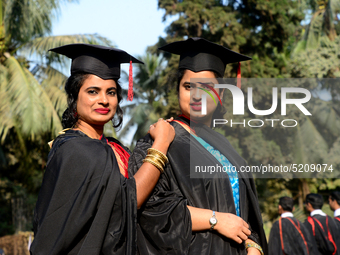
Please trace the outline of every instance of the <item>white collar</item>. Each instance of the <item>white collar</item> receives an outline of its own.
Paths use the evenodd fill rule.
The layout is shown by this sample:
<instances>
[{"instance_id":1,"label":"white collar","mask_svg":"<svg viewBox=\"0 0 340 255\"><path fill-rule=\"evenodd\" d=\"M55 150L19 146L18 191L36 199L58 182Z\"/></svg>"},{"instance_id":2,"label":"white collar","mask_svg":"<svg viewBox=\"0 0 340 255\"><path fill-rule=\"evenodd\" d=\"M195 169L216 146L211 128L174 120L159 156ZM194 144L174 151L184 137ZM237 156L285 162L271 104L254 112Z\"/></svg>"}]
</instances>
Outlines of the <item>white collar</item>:
<instances>
[{"instance_id":1,"label":"white collar","mask_svg":"<svg viewBox=\"0 0 340 255\"><path fill-rule=\"evenodd\" d=\"M340 216L340 208L339 208L335 210L334 213L334 217L336 217Z\"/></svg>"},{"instance_id":2,"label":"white collar","mask_svg":"<svg viewBox=\"0 0 340 255\"><path fill-rule=\"evenodd\" d=\"M316 215L319 215L326 216L326 215L321 209L317 209L313 211L310 213L310 216L314 217L312 216Z\"/></svg>"},{"instance_id":3,"label":"white collar","mask_svg":"<svg viewBox=\"0 0 340 255\"><path fill-rule=\"evenodd\" d=\"M281 214L282 219L283 218L290 217L294 217L293 213L289 212L285 212Z\"/></svg>"}]
</instances>

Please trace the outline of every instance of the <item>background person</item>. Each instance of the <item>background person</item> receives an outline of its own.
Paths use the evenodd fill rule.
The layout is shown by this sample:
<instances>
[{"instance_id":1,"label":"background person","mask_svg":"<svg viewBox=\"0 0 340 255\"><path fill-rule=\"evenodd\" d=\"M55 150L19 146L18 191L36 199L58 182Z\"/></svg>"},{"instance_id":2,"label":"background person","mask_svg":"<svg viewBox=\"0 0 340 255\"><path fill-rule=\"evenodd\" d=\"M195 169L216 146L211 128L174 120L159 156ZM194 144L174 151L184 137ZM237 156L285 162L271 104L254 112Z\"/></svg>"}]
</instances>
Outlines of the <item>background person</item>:
<instances>
[{"instance_id":1,"label":"background person","mask_svg":"<svg viewBox=\"0 0 340 255\"><path fill-rule=\"evenodd\" d=\"M334 218L340 232L340 191L334 191L330 194L329 199L329 204L332 211L334 211Z\"/></svg>"},{"instance_id":2,"label":"background person","mask_svg":"<svg viewBox=\"0 0 340 255\"><path fill-rule=\"evenodd\" d=\"M313 193L311 193L306 196L305 206L307 211L311 214L304 223L309 232L315 239L319 252L324 255L331 254L340 254L340 233L335 222L333 218L330 217L321 210L324 202L322 195Z\"/></svg>"},{"instance_id":3,"label":"background person","mask_svg":"<svg viewBox=\"0 0 340 255\"><path fill-rule=\"evenodd\" d=\"M270 235L268 243L269 255L282 255L287 254L306 255L319 254L314 240L305 227L300 221L295 218L292 212L294 211L294 202L293 198L284 196L279 199L278 212L280 215L280 219L274 223L271 229Z\"/></svg>"}]
</instances>

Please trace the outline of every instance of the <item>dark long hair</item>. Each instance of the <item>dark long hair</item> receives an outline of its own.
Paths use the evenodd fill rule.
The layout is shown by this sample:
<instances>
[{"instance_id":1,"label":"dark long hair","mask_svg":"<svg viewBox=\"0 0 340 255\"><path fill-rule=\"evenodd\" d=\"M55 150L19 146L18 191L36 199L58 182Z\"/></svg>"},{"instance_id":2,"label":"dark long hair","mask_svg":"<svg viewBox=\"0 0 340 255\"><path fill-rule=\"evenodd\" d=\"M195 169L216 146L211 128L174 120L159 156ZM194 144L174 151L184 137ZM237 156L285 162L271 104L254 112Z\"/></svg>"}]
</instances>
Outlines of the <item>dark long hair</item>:
<instances>
[{"instance_id":1,"label":"dark long hair","mask_svg":"<svg viewBox=\"0 0 340 255\"><path fill-rule=\"evenodd\" d=\"M65 86L65 90L67 94L67 98L68 108L64 112L62 118L62 124L63 128L72 128L76 124L78 120L77 107L77 102L80 89L84 82L89 76L91 74L82 72L78 72L70 76L67 80ZM117 78L113 80L117 83L117 90L118 104L114 119L112 119L114 129L115 128L119 128L123 121L123 112L118 103L123 99L121 94L122 90Z\"/></svg>"},{"instance_id":2,"label":"dark long hair","mask_svg":"<svg viewBox=\"0 0 340 255\"><path fill-rule=\"evenodd\" d=\"M227 112L224 106L220 104L218 104L216 109L213 115L212 119L222 119L225 113ZM188 69L179 69L177 73L177 84L176 91L177 89L177 94L179 94L179 86L181 81L183 77L185 72ZM211 71L213 72L215 76L218 80L224 78L217 73L218 72ZM220 99L223 101L223 98ZM222 89L220 92L221 93Z\"/></svg>"}]
</instances>

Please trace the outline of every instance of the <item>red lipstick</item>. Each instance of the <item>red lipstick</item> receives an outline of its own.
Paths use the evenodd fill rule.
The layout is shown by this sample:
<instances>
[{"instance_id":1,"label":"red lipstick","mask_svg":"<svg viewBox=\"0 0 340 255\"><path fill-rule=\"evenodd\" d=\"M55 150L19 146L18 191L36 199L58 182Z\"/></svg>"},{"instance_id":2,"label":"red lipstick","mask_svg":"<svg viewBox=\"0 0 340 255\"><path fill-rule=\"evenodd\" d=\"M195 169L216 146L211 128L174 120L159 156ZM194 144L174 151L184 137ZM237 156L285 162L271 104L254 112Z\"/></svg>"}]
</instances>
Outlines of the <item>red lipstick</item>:
<instances>
[{"instance_id":1,"label":"red lipstick","mask_svg":"<svg viewBox=\"0 0 340 255\"><path fill-rule=\"evenodd\" d=\"M107 108L98 108L94 110L99 113L104 115L108 113L110 110Z\"/></svg>"},{"instance_id":2,"label":"red lipstick","mask_svg":"<svg viewBox=\"0 0 340 255\"><path fill-rule=\"evenodd\" d=\"M201 102L194 102L190 104L192 109L192 110L197 111L201 111Z\"/></svg>"}]
</instances>

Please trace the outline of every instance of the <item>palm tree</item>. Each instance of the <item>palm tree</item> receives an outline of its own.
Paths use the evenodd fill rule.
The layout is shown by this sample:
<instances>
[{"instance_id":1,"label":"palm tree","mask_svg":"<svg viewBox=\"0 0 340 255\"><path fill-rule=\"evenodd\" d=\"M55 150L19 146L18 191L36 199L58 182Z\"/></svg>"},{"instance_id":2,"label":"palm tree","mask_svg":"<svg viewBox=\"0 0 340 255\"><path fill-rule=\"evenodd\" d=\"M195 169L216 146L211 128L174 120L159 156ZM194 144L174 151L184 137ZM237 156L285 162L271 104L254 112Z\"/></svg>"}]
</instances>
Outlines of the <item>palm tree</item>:
<instances>
[{"instance_id":1,"label":"palm tree","mask_svg":"<svg viewBox=\"0 0 340 255\"><path fill-rule=\"evenodd\" d=\"M0 176L0 183L1 189L11 193L10 197L13 219L18 218L14 216L25 207L26 209L31 207L22 203L23 199L26 203L30 194L35 195L40 185L48 151L47 142L57 135L62 128L60 117L66 106L66 97L63 88L66 77L62 72L67 65L68 59L54 54L47 54L48 49L70 43L82 43L99 44L111 46L111 41L96 34L57 36L50 36L53 18L57 15L61 1L55 0L0 0L0 139L1 143L0 148L1 155L0 160L1 169ZM29 227L24 224L25 222L19 222L14 226L15 232ZM24 215L20 215L20 219L26 219L29 224L31 215L31 209Z\"/></svg>"},{"instance_id":2,"label":"palm tree","mask_svg":"<svg viewBox=\"0 0 340 255\"><path fill-rule=\"evenodd\" d=\"M134 91L134 103L123 106L124 114L129 115L130 119L124 126L119 135L119 137L123 137L127 135L130 130L135 126L136 130L131 141L133 142L142 137L147 133L150 125L156 122L159 118L164 116L164 110L166 106L165 97L165 91L161 86L160 88L159 79L162 68L162 59L153 54L148 53L140 58L144 63L144 65L139 65L135 76Z\"/></svg>"}]
</instances>

